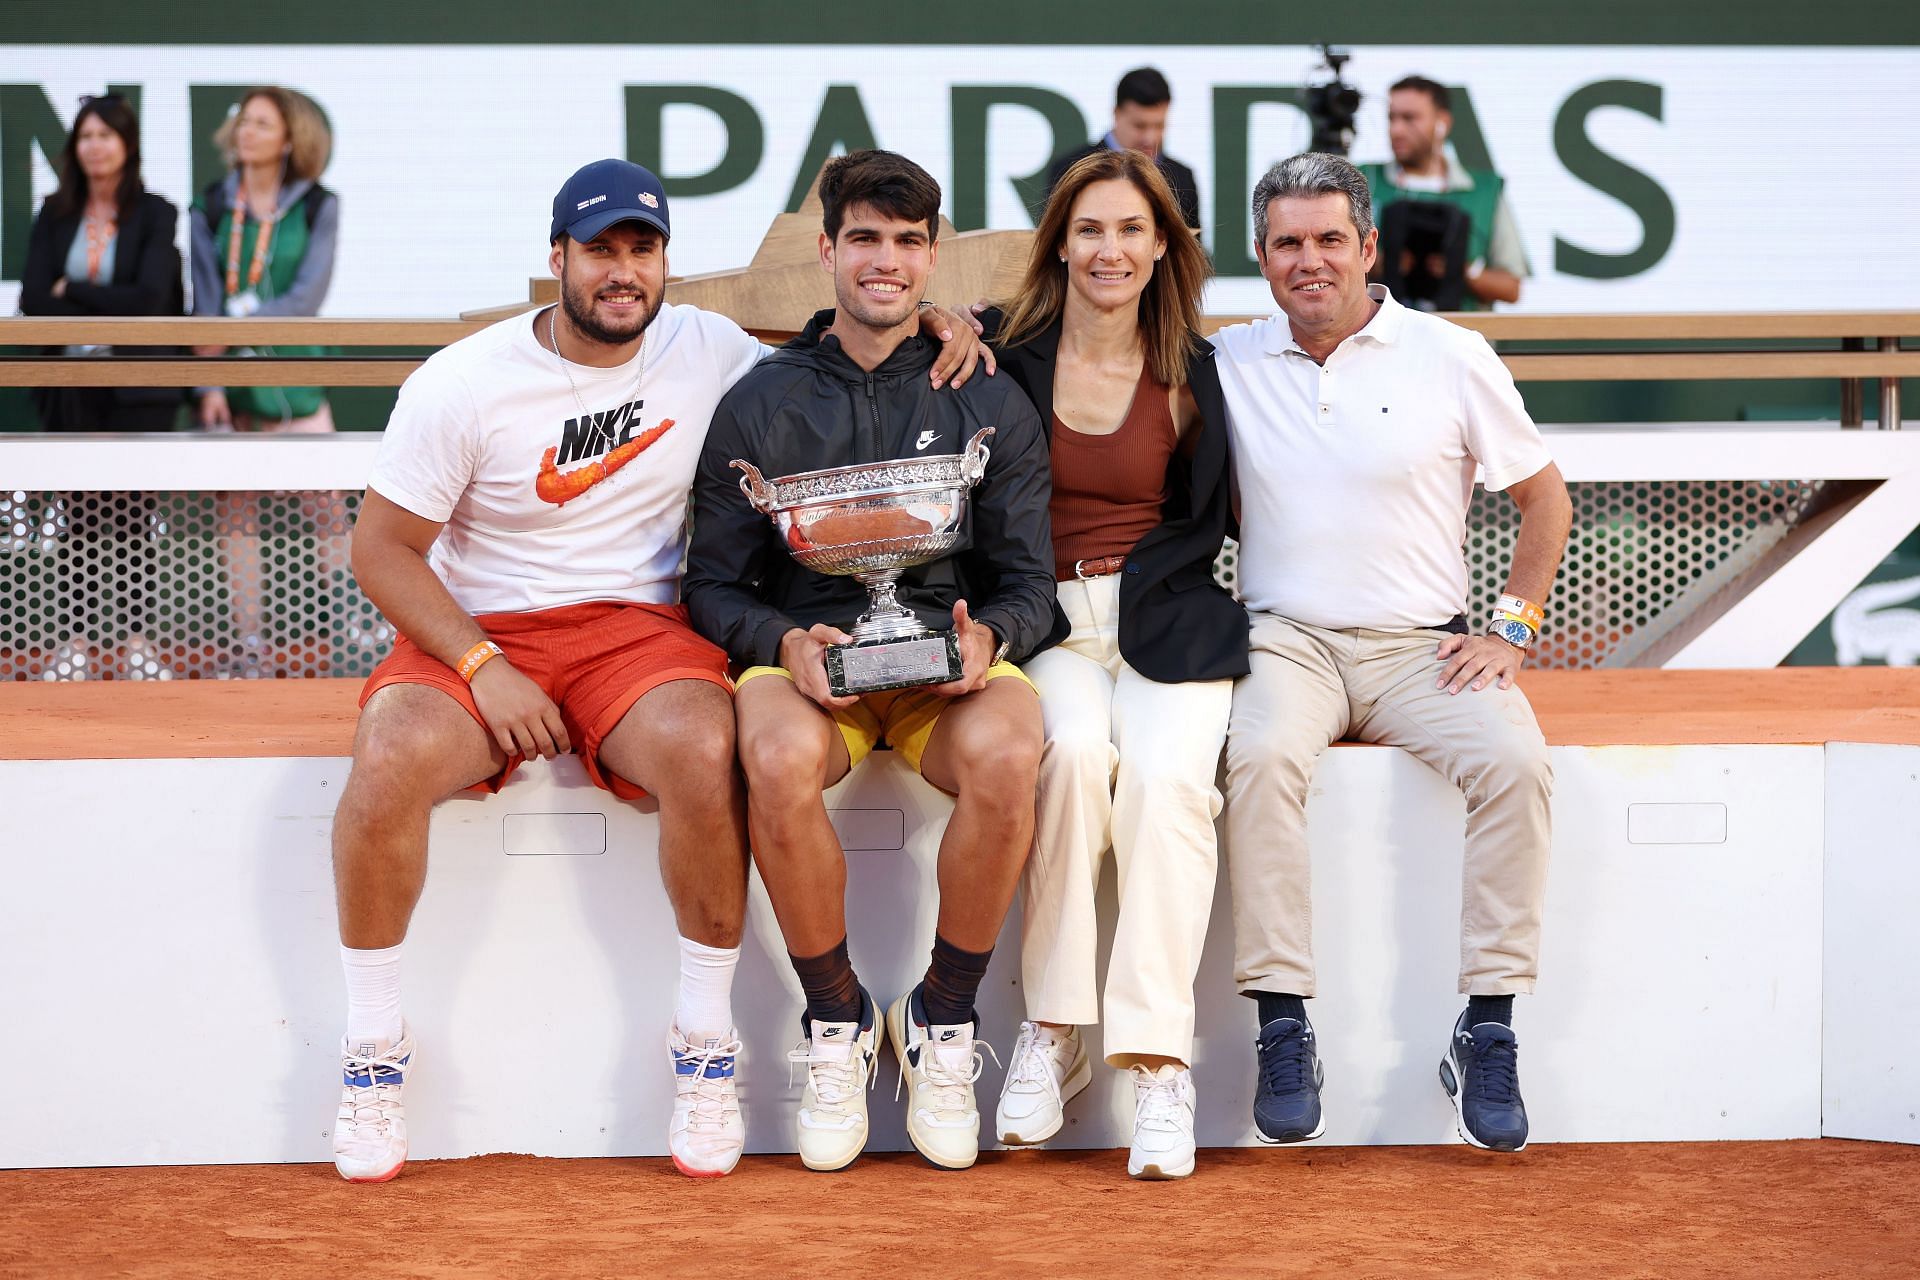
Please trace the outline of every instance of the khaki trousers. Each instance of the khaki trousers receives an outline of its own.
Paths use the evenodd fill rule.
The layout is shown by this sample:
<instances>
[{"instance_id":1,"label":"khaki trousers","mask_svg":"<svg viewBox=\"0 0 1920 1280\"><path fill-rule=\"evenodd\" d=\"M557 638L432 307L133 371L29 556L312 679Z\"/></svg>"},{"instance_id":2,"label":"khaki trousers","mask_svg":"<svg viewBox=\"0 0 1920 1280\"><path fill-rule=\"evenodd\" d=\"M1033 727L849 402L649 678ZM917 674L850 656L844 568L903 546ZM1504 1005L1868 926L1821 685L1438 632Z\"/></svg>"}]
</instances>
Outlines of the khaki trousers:
<instances>
[{"instance_id":1,"label":"khaki trousers","mask_svg":"<svg viewBox=\"0 0 1920 1280\"><path fill-rule=\"evenodd\" d=\"M1444 663L1435 656L1443 631L1325 630L1254 611L1250 673L1236 688L1227 752L1227 831L1235 916L1237 989L1315 995L1309 856L1305 808L1312 771L1322 749L1341 738L1402 747L1460 787L1466 798L1459 991L1479 996L1533 991L1550 837L1551 768L1543 736L1520 688L1468 690L1452 695L1434 685Z\"/></svg>"},{"instance_id":2,"label":"khaki trousers","mask_svg":"<svg viewBox=\"0 0 1920 1280\"><path fill-rule=\"evenodd\" d=\"M1119 576L1058 584L1059 600L1073 628L1068 639L1023 666L1039 692L1046 737L1039 778L1035 848L1024 873L1023 976L1030 1019L1085 1026L1101 1021L1097 995L1095 892L1106 851L1114 850L1118 880L1118 909L1104 995L1106 1057L1117 1065L1135 1055L1162 1055L1191 1063L1194 1031L1194 983L1205 940L1217 873L1218 763L1231 711L1231 680L1162 685L1126 665L1117 644Z\"/></svg>"}]
</instances>

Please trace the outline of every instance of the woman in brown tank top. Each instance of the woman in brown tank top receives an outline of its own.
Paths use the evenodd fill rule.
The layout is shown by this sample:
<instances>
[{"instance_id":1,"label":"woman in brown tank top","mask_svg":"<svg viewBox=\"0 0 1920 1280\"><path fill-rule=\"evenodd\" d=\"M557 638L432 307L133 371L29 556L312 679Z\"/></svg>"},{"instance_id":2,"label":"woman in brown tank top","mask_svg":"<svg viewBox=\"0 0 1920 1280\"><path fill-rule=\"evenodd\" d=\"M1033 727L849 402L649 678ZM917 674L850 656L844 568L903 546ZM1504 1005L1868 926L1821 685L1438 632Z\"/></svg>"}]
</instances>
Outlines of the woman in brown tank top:
<instances>
[{"instance_id":1,"label":"woman in brown tank top","mask_svg":"<svg viewBox=\"0 0 1920 1280\"><path fill-rule=\"evenodd\" d=\"M1072 632L1024 667L1040 692L1048 741L1040 778L1035 850L1026 871L1022 961L1027 1010L998 1109L997 1136L1010 1145L1036 1145L1060 1130L1064 1105L1093 1079L1084 1029L1099 1022L1103 1002L1105 1061L1129 1072L1136 1106L1129 1174L1146 1178L1183 1178L1194 1168L1193 985L1211 910L1217 858L1213 821L1222 803L1213 783L1230 713L1232 680L1246 670L1246 614L1210 577L1228 521L1223 407L1210 350L1196 332L1208 261L1154 163L1139 152L1103 150L1069 167L1047 203L1020 292L986 321L997 336L1002 369L1020 382L1050 425L1053 496L1050 506L1059 601ZM1096 982L1095 888L1109 847L1117 863L1120 903L1102 1003Z\"/></svg>"}]
</instances>

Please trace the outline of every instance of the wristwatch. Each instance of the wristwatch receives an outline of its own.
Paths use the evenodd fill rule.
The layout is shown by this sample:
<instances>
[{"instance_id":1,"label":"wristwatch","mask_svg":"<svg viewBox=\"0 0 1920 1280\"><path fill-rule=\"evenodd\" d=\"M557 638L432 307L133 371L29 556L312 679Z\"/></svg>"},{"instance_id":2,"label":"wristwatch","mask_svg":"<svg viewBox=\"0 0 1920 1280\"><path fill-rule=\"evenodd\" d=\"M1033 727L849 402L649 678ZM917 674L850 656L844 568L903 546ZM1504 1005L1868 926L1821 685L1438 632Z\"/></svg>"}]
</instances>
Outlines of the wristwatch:
<instances>
[{"instance_id":1,"label":"wristwatch","mask_svg":"<svg viewBox=\"0 0 1920 1280\"><path fill-rule=\"evenodd\" d=\"M1005 658L1010 648L1010 641L1002 639L994 651L988 667L999 665ZM989 624L987 630L997 636Z\"/></svg>"},{"instance_id":2,"label":"wristwatch","mask_svg":"<svg viewBox=\"0 0 1920 1280\"><path fill-rule=\"evenodd\" d=\"M1486 634L1502 640L1520 650L1526 650L1531 646L1537 633L1522 620L1506 617L1498 617L1490 622Z\"/></svg>"}]
</instances>

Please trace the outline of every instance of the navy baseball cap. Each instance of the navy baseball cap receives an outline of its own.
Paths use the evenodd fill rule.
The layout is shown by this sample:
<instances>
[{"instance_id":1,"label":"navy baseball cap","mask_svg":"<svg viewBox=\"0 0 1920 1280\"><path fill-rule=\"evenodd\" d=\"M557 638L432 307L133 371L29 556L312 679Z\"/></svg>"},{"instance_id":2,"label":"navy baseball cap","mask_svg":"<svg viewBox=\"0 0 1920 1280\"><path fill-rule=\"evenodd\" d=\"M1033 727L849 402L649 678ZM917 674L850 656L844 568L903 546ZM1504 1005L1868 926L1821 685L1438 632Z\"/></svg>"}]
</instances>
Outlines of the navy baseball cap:
<instances>
[{"instance_id":1,"label":"navy baseball cap","mask_svg":"<svg viewBox=\"0 0 1920 1280\"><path fill-rule=\"evenodd\" d=\"M590 163L573 173L553 199L550 244L564 234L584 244L618 222L633 220L652 226L666 238L671 236L666 195L659 178L646 168L622 159L608 159Z\"/></svg>"}]
</instances>

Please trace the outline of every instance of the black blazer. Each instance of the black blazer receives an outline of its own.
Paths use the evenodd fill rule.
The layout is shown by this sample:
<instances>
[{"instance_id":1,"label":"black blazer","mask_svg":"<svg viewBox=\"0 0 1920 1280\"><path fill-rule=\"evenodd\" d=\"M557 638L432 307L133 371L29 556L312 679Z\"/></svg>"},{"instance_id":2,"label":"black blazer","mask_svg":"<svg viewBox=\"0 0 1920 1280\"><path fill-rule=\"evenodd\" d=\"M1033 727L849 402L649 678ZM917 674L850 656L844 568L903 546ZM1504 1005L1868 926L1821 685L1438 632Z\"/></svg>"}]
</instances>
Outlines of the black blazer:
<instances>
[{"instance_id":1,"label":"black blazer","mask_svg":"<svg viewBox=\"0 0 1920 1280\"><path fill-rule=\"evenodd\" d=\"M64 273L66 260L82 220L80 211L56 218L43 207L32 226L19 299L21 313L31 315L89 315L110 316L177 315L184 311L180 256L174 242L178 214L172 203L148 191L140 195L131 209L123 212L118 231L113 274L108 282L69 281L64 297L52 297L51 288Z\"/></svg>"},{"instance_id":2,"label":"black blazer","mask_svg":"<svg viewBox=\"0 0 1920 1280\"><path fill-rule=\"evenodd\" d=\"M1161 523L1144 535L1132 549L1122 572L1118 640L1123 657L1137 672L1163 684L1238 677L1248 673L1249 621L1246 609L1213 579L1212 566L1230 529L1231 509L1225 403L1212 346L1198 340L1188 363L1188 378L1202 417L1191 453L1177 449L1168 470L1168 493ZM1016 347L994 342L1001 371L1015 379L1033 403L1050 435L1054 416L1054 365L1062 333L1059 321ZM1005 319L997 309L981 315L990 339L1000 331Z\"/></svg>"},{"instance_id":3,"label":"black blazer","mask_svg":"<svg viewBox=\"0 0 1920 1280\"><path fill-rule=\"evenodd\" d=\"M1200 215L1196 180L1190 168L1162 153L1155 162L1171 188L1186 224L1197 232L1201 230ZM1106 149L1105 140L1101 139L1057 158L1049 168L1046 191L1049 197L1069 167L1080 159Z\"/></svg>"}]
</instances>

